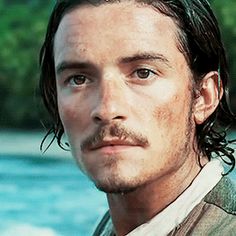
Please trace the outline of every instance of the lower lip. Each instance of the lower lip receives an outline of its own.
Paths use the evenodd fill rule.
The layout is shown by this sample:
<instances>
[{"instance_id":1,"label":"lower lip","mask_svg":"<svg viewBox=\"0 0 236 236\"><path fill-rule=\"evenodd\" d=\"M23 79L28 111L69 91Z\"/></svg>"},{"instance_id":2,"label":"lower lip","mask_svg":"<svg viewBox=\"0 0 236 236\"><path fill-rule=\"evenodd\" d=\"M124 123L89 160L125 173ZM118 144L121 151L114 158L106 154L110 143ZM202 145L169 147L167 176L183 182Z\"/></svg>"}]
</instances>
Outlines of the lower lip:
<instances>
[{"instance_id":1,"label":"lower lip","mask_svg":"<svg viewBox=\"0 0 236 236\"><path fill-rule=\"evenodd\" d=\"M121 152L130 150L136 148L140 148L140 146L136 146L124 145L115 145L113 146L106 146L96 149L92 150L94 151L97 152L95 151L105 154L112 154L119 153Z\"/></svg>"}]
</instances>

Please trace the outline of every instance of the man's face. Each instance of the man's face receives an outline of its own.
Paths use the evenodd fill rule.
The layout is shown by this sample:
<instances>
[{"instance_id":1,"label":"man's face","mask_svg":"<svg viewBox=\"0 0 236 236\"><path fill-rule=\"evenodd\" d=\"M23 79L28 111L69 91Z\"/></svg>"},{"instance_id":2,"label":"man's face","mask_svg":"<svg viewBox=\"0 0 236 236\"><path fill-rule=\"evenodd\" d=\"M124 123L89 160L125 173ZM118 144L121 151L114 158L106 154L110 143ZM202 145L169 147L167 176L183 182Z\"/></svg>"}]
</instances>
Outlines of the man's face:
<instances>
[{"instance_id":1,"label":"man's face","mask_svg":"<svg viewBox=\"0 0 236 236\"><path fill-rule=\"evenodd\" d=\"M54 49L56 77L59 113L74 156L82 170L93 180L97 187L107 192L119 192L132 190L136 188L169 175L174 175L183 170L189 168L195 160L191 155L193 153L194 125L192 111L192 95L191 74L183 54L178 50L176 33L178 29L172 19L161 14L149 6L139 5L132 2L121 2L123 3L105 4L96 7L89 5L81 6L71 11L65 15L60 24L55 38Z\"/></svg>"}]
</instances>

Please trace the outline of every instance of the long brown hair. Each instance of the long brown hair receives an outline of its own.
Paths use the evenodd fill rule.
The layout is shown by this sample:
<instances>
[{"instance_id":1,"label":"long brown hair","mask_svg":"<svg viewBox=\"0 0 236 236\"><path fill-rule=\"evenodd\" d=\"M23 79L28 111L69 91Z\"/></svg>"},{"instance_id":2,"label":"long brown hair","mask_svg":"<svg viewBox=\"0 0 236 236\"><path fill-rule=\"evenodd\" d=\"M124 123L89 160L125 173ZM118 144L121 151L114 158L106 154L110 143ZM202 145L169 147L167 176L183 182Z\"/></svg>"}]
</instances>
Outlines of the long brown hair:
<instances>
[{"instance_id":1,"label":"long brown hair","mask_svg":"<svg viewBox=\"0 0 236 236\"><path fill-rule=\"evenodd\" d=\"M236 140L228 140L226 134L231 124L236 123L236 117L230 109L229 102L228 86L229 76L225 50L223 45L217 20L207 0L136 0L138 2L147 4L157 9L162 13L172 18L177 25L179 30L178 35L179 49L184 55L192 72L195 84L199 84L204 76L211 71L218 71L219 75L219 85L223 87L224 93L219 105L211 116L202 124L197 126L196 131L198 145L199 151L210 159L216 156L221 157L226 164L230 165L230 172L235 166L234 150L231 146ZM62 0L57 2L52 12L47 29L46 37L40 52L40 63L41 73L39 86L44 103L53 121L53 125L49 130L46 136L53 133L53 140L56 139L59 146L63 147L62 138L64 131L58 112L57 101L57 94L55 80L53 44L55 35L59 25L64 15L73 8L83 4L92 4L97 5L109 3L117 1L107 0Z\"/></svg>"}]
</instances>

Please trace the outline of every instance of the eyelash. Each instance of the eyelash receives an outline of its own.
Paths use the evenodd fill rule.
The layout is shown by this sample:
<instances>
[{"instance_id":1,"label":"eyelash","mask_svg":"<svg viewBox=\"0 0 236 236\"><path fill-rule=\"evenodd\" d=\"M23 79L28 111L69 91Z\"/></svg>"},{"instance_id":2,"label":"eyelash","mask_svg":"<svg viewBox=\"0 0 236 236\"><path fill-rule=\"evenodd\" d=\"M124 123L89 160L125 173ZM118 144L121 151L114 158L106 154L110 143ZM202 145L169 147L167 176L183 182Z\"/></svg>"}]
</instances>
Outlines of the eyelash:
<instances>
[{"instance_id":1,"label":"eyelash","mask_svg":"<svg viewBox=\"0 0 236 236\"><path fill-rule=\"evenodd\" d=\"M157 76L157 72L154 71L154 70L143 67L144 68L139 68L134 70L130 75L131 79L135 79L140 82L140 81L147 82L145 81L150 81L155 76ZM70 75L65 81L65 84L74 87L80 87L91 82L91 79L85 75L81 74ZM144 72L143 77L139 74L140 72ZM81 83L75 82L76 78L80 82L82 81L82 83ZM146 77L145 75L146 72Z\"/></svg>"},{"instance_id":2,"label":"eyelash","mask_svg":"<svg viewBox=\"0 0 236 236\"><path fill-rule=\"evenodd\" d=\"M81 86L87 83L89 83L89 78L86 76L82 74L77 74L79 75L74 75L70 76L65 80L65 84L67 85L74 86ZM79 84L75 82L75 78L76 79L82 80L83 79L82 83Z\"/></svg>"},{"instance_id":3,"label":"eyelash","mask_svg":"<svg viewBox=\"0 0 236 236\"><path fill-rule=\"evenodd\" d=\"M131 73L131 77L139 77L136 79L141 80L150 80L153 76L157 76L157 72L156 72L153 70L146 68L141 68L137 69ZM140 77L142 76L138 75L139 72L143 72L147 73L147 77L143 76L145 77Z\"/></svg>"}]
</instances>

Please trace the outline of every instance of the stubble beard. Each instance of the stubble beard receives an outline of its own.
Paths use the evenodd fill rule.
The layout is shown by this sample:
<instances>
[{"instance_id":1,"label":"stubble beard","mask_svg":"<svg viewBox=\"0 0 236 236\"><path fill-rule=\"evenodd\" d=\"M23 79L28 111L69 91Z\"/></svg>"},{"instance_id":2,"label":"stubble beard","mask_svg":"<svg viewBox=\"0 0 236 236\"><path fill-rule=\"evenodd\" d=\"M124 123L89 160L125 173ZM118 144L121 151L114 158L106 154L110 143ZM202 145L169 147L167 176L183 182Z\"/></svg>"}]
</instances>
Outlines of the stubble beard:
<instances>
[{"instance_id":1,"label":"stubble beard","mask_svg":"<svg viewBox=\"0 0 236 236\"><path fill-rule=\"evenodd\" d=\"M108 194L126 194L134 192L142 187L146 186L152 182L156 181L159 177L158 173L150 175L144 176L146 175L140 175L133 178L126 179L128 178L122 176L117 170L119 169L117 161L118 156L115 157L111 157L107 163L106 162L106 166L108 169L109 167L111 172L114 172L112 174L108 176L104 176L103 180L97 180L91 179L94 183L97 189ZM178 151L177 149L175 153L175 158L181 156L185 155L187 157L185 158L190 158L189 156L192 149L191 142L192 138L193 126L189 116L188 118L188 124L186 127L185 136L185 140L181 140L183 141L181 147L180 146Z\"/></svg>"},{"instance_id":2,"label":"stubble beard","mask_svg":"<svg viewBox=\"0 0 236 236\"><path fill-rule=\"evenodd\" d=\"M132 176L124 176L121 174L121 170L119 166L124 164L122 159L124 157L117 155L113 156L109 156L109 159L107 159L105 164L106 174L102 173L99 173L103 176L97 176L94 178L88 173L90 172L85 173L90 179L93 182L97 189L108 194L126 194L132 192L133 192L145 184L146 180L147 179L143 176L141 177L140 175Z\"/></svg>"},{"instance_id":3,"label":"stubble beard","mask_svg":"<svg viewBox=\"0 0 236 236\"><path fill-rule=\"evenodd\" d=\"M146 175L139 175L132 178L123 177L119 172L119 162L122 161L122 157L116 156L110 156L108 160L106 160L106 169L109 169L109 175L105 176L104 173L101 178L92 178L86 170L85 173L92 181L95 185L97 189L108 194L127 194L135 191L140 188L145 186L159 178L158 174ZM183 156L183 154L186 158L190 158L189 156L194 145L194 137L193 139L194 133L194 127L192 118L193 106L193 97L190 106L189 111L186 118L186 125L184 139L178 142L182 144L174 153L175 157L174 158Z\"/></svg>"}]
</instances>

